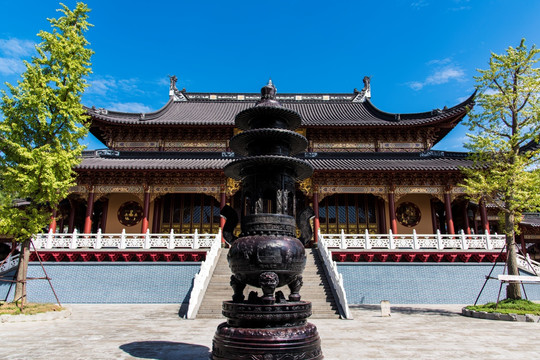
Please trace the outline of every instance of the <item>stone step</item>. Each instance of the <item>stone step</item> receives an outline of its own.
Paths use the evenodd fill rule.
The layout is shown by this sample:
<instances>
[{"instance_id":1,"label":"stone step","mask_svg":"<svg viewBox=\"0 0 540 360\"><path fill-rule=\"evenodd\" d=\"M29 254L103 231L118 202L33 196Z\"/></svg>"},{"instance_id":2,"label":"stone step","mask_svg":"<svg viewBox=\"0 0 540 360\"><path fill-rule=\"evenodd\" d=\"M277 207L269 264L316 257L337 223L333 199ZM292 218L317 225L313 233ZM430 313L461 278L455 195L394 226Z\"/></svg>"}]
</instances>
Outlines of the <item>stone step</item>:
<instances>
[{"instance_id":1,"label":"stone step","mask_svg":"<svg viewBox=\"0 0 540 360\"><path fill-rule=\"evenodd\" d=\"M319 265L318 255L315 255L310 248L306 252L306 266L303 275L303 286L300 291L303 300L312 302L313 318L338 318L337 307L332 290L327 280L323 268ZM232 299L233 290L229 285L231 273L227 260L227 249L223 249L207 289L205 296L198 312L197 317L202 318L224 318L221 312L222 302L228 300ZM263 290L248 285L244 291L244 295L247 297L250 291L256 291L260 296ZM284 293L287 298L289 293L289 288L285 286L278 289Z\"/></svg>"}]
</instances>

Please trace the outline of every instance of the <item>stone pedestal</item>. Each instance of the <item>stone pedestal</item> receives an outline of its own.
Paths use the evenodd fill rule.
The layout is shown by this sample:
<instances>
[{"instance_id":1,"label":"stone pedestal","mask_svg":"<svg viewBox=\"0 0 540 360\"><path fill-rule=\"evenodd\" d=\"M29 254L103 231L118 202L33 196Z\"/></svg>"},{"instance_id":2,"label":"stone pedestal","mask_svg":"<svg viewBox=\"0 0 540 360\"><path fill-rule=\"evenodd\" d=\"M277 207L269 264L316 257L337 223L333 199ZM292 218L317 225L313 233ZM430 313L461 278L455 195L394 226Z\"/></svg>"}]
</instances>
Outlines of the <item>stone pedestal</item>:
<instances>
[{"instance_id":1,"label":"stone pedestal","mask_svg":"<svg viewBox=\"0 0 540 360\"><path fill-rule=\"evenodd\" d=\"M219 325L214 336L211 359L216 360L234 359L241 360L316 360L323 359L318 332L314 325L305 321L311 314L311 303L303 301L293 302L288 301L273 305L225 302L223 304L223 313L229 320Z\"/></svg>"}]
</instances>

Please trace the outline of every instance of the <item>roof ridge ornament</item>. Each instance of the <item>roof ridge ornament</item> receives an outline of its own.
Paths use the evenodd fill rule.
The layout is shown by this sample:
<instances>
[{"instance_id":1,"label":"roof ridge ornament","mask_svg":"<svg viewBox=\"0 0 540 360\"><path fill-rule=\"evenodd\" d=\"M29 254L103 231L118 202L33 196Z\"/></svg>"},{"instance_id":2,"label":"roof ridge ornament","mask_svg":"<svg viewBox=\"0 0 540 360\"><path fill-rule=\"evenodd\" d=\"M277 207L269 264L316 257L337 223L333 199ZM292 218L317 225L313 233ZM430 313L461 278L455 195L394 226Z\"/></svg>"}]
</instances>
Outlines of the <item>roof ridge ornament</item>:
<instances>
[{"instance_id":1,"label":"roof ridge ornament","mask_svg":"<svg viewBox=\"0 0 540 360\"><path fill-rule=\"evenodd\" d=\"M184 96L185 89L182 89L182 91L179 91L176 86L178 79L175 75L170 76L169 74L170 83L169 92L169 96L171 99L172 97L174 102L187 101L187 99L185 95Z\"/></svg>"},{"instance_id":2,"label":"roof ridge ornament","mask_svg":"<svg viewBox=\"0 0 540 360\"><path fill-rule=\"evenodd\" d=\"M363 79L364 87L359 93L355 88L355 91L354 91L356 95L352 102L357 103L361 103L365 102L366 99L370 99L371 97L370 81L370 77L365 75Z\"/></svg>"}]
</instances>

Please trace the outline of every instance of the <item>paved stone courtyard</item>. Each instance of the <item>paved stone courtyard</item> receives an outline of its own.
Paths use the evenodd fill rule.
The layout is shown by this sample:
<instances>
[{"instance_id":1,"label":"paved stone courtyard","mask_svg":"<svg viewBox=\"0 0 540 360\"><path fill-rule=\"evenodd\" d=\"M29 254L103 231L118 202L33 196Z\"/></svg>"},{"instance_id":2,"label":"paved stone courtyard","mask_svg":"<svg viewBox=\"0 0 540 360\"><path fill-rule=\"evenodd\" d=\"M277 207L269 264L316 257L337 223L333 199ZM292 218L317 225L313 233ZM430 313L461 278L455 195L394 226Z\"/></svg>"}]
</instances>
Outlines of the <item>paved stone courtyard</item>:
<instances>
[{"instance_id":1,"label":"paved stone courtyard","mask_svg":"<svg viewBox=\"0 0 540 360\"><path fill-rule=\"evenodd\" d=\"M391 306L392 317L381 317L379 305L366 305L353 310L354 320L336 320L316 319L312 321L319 329L325 359L491 359L536 358L540 347L540 324L535 323L492 321L460 316L461 305L431 305ZM214 331L221 320L186 320L178 318L178 305L78 305L69 305L73 314L68 318L49 321L0 324L0 336L3 345L0 354L0 359L12 360L31 359L160 359L207 359L211 350L211 343Z\"/></svg>"}]
</instances>

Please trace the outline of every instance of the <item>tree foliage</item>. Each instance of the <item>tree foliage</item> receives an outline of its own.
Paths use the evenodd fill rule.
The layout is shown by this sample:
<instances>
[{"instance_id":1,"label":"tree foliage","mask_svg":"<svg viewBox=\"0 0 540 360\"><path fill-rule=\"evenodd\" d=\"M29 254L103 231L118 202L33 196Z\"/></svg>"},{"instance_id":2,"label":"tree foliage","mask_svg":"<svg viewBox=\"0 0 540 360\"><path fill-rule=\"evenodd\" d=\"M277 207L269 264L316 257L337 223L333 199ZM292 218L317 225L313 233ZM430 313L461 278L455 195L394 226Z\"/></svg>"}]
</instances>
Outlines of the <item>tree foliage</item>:
<instances>
[{"instance_id":1,"label":"tree foliage","mask_svg":"<svg viewBox=\"0 0 540 360\"><path fill-rule=\"evenodd\" d=\"M50 223L51 210L56 208L60 201L68 196L69 189L76 183L73 169L80 161L83 146L78 142L88 134L85 111L81 103L81 97L87 85L85 78L90 72L90 61L93 51L88 48L89 44L84 35L91 25L87 22L89 10L86 4L79 2L73 10L60 3L62 17L49 19L53 32L39 31L38 36L42 40L36 47L37 55L29 62L25 62L26 69L16 86L6 83L8 91L1 90L0 110L4 116L0 124L0 174L3 198L0 204L0 233L10 235L22 244L15 299L23 305L26 301L26 275L28 260L29 240L32 235L42 231ZM13 206L12 200L16 198L28 200L24 206Z\"/></svg>"},{"instance_id":2,"label":"tree foliage","mask_svg":"<svg viewBox=\"0 0 540 360\"><path fill-rule=\"evenodd\" d=\"M56 19L48 19L53 29L52 32L39 31L38 35L42 42L36 46L37 55L29 62L25 62L26 69L16 87L6 82L9 91L1 91L0 110L4 117L0 125L0 167L4 194L31 200L31 204L21 209L10 205L0 207L0 215L3 220L0 232L11 235L18 241L23 241L44 228L50 220L50 208L55 206L68 195L68 190L74 183L73 167L79 162L83 147L78 141L87 135L85 111L80 102L82 93L87 86L85 78L90 72L90 59L93 52L88 47L89 43L84 36L90 25L87 21L89 9L84 3L78 3L73 11L61 3L60 12L64 15Z\"/></svg>"},{"instance_id":3,"label":"tree foliage","mask_svg":"<svg viewBox=\"0 0 540 360\"><path fill-rule=\"evenodd\" d=\"M472 168L464 169L465 179L463 185L473 199L496 205L501 215L507 239L509 274L518 274L515 256L515 236L523 212L539 211L540 207L540 172L537 167L540 157L539 143L540 129L540 69L534 66L538 61L537 55L540 51L534 45L528 50L524 38L517 48L509 47L504 54L491 54L488 70L479 70L480 76L475 77L477 91L476 106L469 116L467 124L472 132L466 145L475 164ZM519 286L511 283L509 288L518 288L506 293L509 298L519 298Z\"/></svg>"}]
</instances>

